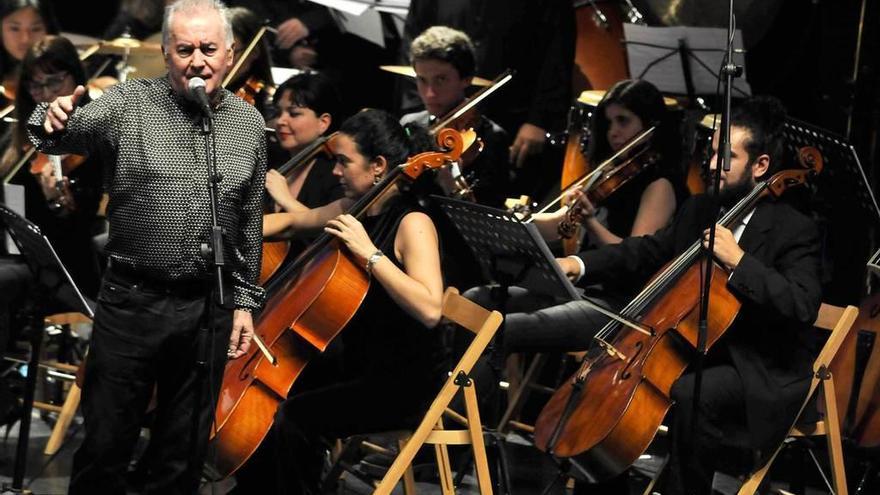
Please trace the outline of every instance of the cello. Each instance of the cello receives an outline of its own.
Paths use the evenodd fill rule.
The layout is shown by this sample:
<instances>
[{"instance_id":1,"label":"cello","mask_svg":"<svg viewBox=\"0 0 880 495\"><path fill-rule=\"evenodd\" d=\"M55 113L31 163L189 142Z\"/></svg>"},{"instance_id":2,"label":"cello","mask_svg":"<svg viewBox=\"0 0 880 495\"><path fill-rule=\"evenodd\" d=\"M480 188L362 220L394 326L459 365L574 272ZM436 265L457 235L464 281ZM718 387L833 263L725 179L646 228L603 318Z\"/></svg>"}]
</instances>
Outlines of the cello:
<instances>
[{"instance_id":1,"label":"cello","mask_svg":"<svg viewBox=\"0 0 880 495\"><path fill-rule=\"evenodd\" d=\"M285 240L264 240L262 246L262 260L259 281L261 285L265 284L278 270L290 252L290 242ZM323 152L332 155L329 145L335 133L328 136L321 136L307 146L286 162L275 169L285 177L310 163L319 153ZM270 205L271 197L267 197L267 204L263 212L269 212Z\"/></svg>"},{"instance_id":2,"label":"cello","mask_svg":"<svg viewBox=\"0 0 880 495\"><path fill-rule=\"evenodd\" d=\"M539 415L535 430L535 445L556 457L570 458L584 478L590 480L606 479L622 473L643 453L655 436L672 402L670 396L672 385L684 372L696 347L702 283L706 260L700 238L680 255L664 267L651 281L621 312L621 317L605 326L594 338L595 343L587 353L577 372L558 389ZM729 228L751 211L759 201L768 196L778 197L790 187L804 183L822 168L822 154L814 148L802 148L799 152L800 163L807 169L781 171L756 186L719 220L718 224ZM740 301L727 289L727 273L713 262L709 316L707 327L706 349L710 349L725 333L740 311Z\"/></svg>"},{"instance_id":3,"label":"cello","mask_svg":"<svg viewBox=\"0 0 880 495\"><path fill-rule=\"evenodd\" d=\"M357 311L366 295L370 280L362 264L340 247L330 234L324 233L295 260L283 268L267 287L267 303L255 323L255 344L246 355L227 364L218 400L205 473L210 479L222 479L236 471L259 446L272 424L275 412L310 359L326 349ZM382 181L350 208L349 214L359 218L394 185L415 180L426 170L439 168L459 158L462 150L462 138L456 130L444 129L437 134L437 141L446 152L426 152L411 157L406 163L391 169Z\"/></svg>"}]
</instances>

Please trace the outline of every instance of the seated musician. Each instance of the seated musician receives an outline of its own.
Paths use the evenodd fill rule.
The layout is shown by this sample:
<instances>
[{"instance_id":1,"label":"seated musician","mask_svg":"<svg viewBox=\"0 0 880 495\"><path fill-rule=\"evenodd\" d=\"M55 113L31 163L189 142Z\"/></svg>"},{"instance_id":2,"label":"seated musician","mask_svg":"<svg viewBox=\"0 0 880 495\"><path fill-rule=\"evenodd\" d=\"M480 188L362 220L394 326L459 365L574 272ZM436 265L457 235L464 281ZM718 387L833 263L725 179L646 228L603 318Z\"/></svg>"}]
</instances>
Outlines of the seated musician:
<instances>
[{"instance_id":1,"label":"seated musician","mask_svg":"<svg viewBox=\"0 0 880 495\"><path fill-rule=\"evenodd\" d=\"M87 296L94 297L98 290L99 272L90 238L96 225L96 215L102 191L100 157L91 157L68 173L62 185L56 182L52 167L48 164L31 173L31 162L40 159L35 155L30 162L21 165L11 181L25 186L25 212L27 218L37 224L53 244L61 260L70 271L74 279ZM19 162L30 148L26 134L26 120L38 103L54 101L55 97L72 94L77 85L85 84L86 76L75 47L66 38L50 35L37 42L28 49L21 65L19 88L15 100L17 121L13 130L12 144L2 156L2 170L9 170ZM69 165L77 159L73 157L65 161ZM82 103L88 102L88 97L84 96Z\"/></svg>"},{"instance_id":2,"label":"seated musician","mask_svg":"<svg viewBox=\"0 0 880 495\"><path fill-rule=\"evenodd\" d=\"M389 113L369 109L351 117L342 124L332 147L337 160L333 172L344 188L345 198L322 207L266 216L267 234L288 228L297 233L321 228L337 238L373 278L369 290L358 311L341 333L343 370L341 379L329 380L325 377L302 377L311 383L306 391L297 381L289 399L279 407L272 436L277 446L278 473L284 482L283 493L316 493L322 464L322 438L342 438L353 434L411 427L416 424L439 389L443 353L438 333L434 329L440 319L443 284L437 234L432 221L407 194L392 186L391 193L381 197L360 220L344 213L349 205L369 192L394 167L415 153L404 130Z\"/></svg>"},{"instance_id":3,"label":"seated musician","mask_svg":"<svg viewBox=\"0 0 880 495\"><path fill-rule=\"evenodd\" d=\"M271 100L271 91L274 83L271 72L272 60L267 36L265 32L248 56L239 67L226 88L255 106L262 113L266 116ZM236 65L262 26L262 20L250 9L243 7L231 7L228 13L228 18L233 30L234 48L234 62Z\"/></svg>"},{"instance_id":4,"label":"seated musician","mask_svg":"<svg viewBox=\"0 0 880 495\"><path fill-rule=\"evenodd\" d=\"M693 373L687 372L672 387L671 398L675 401L671 451L666 493L709 494L714 469L722 467L744 471L753 466L750 455L725 457L731 443L760 458L769 454L782 439L806 395L812 361L809 330L821 302L818 231L813 221L782 201L763 200L732 230L718 225L714 256L729 274L727 288L743 306L726 334L710 351L703 374L698 428L692 437ZM713 209L710 196L700 195L686 202L672 224L653 235L627 238L620 243L559 260L568 276L591 282L623 277L644 280L700 238L705 247ZM731 208L759 183L781 169L782 133L785 112L777 100L759 98L742 105L731 117L731 171L722 172L720 195L723 208ZM717 132L712 145L717 154Z\"/></svg>"},{"instance_id":5,"label":"seated musician","mask_svg":"<svg viewBox=\"0 0 880 495\"><path fill-rule=\"evenodd\" d=\"M680 140L676 125L667 111L661 94L650 82L639 80L623 80L613 86L598 105L591 126L592 139L587 154L588 162L595 167L619 150L629 141L655 123L659 126L653 140L653 146L660 156L659 161L616 190L602 205L593 205L581 194L575 194L586 213L583 223L586 231L585 244L590 248L620 242L622 238L652 234L668 224L687 193L680 163ZM605 323L604 317L596 313L582 300L553 306L555 300L530 293L522 288L512 287L507 305L504 345L507 352L534 351L563 351L584 350L591 344L592 334L584 329ZM637 287L629 279L604 280L603 289L596 299L613 308L622 306ZM534 222L544 239L551 241L559 239L558 226L569 208L564 206L555 212L535 215ZM488 287L478 287L465 294L484 306L492 304Z\"/></svg>"},{"instance_id":6,"label":"seated musician","mask_svg":"<svg viewBox=\"0 0 880 495\"><path fill-rule=\"evenodd\" d=\"M275 125L276 136L281 147L292 157L335 128L334 119L338 119L341 105L339 96L331 81L323 74L308 72L293 76L278 87L274 96L277 118ZM319 152L315 157L284 176L276 170L267 171L266 188L279 210L294 211L297 203L313 208L325 205L343 197L343 187L333 173L334 161L324 152Z\"/></svg>"},{"instance_id":7,"label":"seated musician","mask_svg":"<svg viewBox=\"0 0 880 495\"><path fill-rule=\"evenodd\" d=\"M403 125L414 123L427 127L446 116L466 99L466 91L469 87L475 74L475 58L473 44L466 33L444 26L435 26L426 30L413 40L410 49L410 56L416 75L417 91L426 110L405 115L400 119ZM462 171L478 202L494 206L501 206L509 188L510 172L507 149L511 140L502 128L486 117L473 111L450 125L460 129L473 128L485 147L471 163L465 163Z\"/></svg>"}]
</instances>

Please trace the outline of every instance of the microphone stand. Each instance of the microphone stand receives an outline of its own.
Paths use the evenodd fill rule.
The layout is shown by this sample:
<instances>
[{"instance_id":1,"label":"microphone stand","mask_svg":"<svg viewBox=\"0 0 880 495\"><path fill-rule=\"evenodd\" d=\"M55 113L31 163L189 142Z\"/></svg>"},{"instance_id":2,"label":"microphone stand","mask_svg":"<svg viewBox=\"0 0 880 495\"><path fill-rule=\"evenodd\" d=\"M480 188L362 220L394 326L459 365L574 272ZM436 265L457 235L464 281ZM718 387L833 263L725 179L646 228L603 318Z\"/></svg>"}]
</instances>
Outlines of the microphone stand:
<instances>
[{"instance_id":1,"label":"microphone stand","mask_svg":"<svg viewBox=\"0 0 880 495\"><path fill-rule=\"evenodd\" d=\"M192 448L195 453L199 447L199 427L202 405L209 402L213 406L215 400L205 401L205 394L213 392L213 386L206 383L206 374L209 378L214 374L207 369L213 366L212 352L209 356L208 341L213 342L217 330L214 326L215 321L213 307L215 301L213 297L216 293L216 303L222 307L226 300L223 281L223 268L225 264L223 236L223 230L219 223L218 185L223 177L218 173L214 152L213 115L209 108L201 108L201 133L205 138L205 154L210 213L211 217L211 233L209 242L201 245L202 253L208 260L212 268L214 280L214 290L209 291L205 298L204 321L197 338L197 355L196 362L198 370L200 387L199 398L192 412ZM190 466L191 469L199 470L202 466ZM215 411L212 406L211 415Z\"/></svg>"},{"instance_id":2,"label":"microphone stand","mask_svg":"<svg viewBox=\"0 0 880 495\"><path fill-rule=\"evenodd\" d=\"M727 38L727 48L725 62L721 70L724 80L724 87L721 125L719 133L718 158L715 171L712 177L713 183L713 203L715 207L715 215L709 229L708 245L706 251L706 259L700 303L696 355L694 362L694 386L691 416L691 441L695 442L699 415L699 405L705 356L707 352L706 346L708 328L707 322L711 289L711 280L714 264L714 248L716 233L717 218L720 210L719 191L722 167L725 172L730 170L730 119L733 78L742 75L742 67L733 64L734 8L734 0L729 0L729 12Z\"/></svg>"}]
</instances>

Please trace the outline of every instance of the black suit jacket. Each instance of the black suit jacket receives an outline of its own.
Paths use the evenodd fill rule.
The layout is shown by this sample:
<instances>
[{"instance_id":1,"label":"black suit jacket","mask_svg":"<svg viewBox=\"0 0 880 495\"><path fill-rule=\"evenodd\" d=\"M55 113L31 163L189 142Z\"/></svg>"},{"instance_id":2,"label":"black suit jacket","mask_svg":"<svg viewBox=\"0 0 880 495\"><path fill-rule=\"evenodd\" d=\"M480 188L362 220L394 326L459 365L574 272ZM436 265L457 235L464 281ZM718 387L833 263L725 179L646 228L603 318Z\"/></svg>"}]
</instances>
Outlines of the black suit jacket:
<instances>
[{"instance_id":1,"label":"black suit jacket","mask_svg":"<svg viewBox=\"0 0 880 495\"><path fill-rule=\"evenodd\" d=\"M765 201L759 203L738 244L746 253L728 280L727 286L742 304L740 312L729 330L713 349L726 348L742 380L746 397L746 411L751 447L764 452L778 444L793 420L808 389L812 361L811 328L821 302L819 247L819 233L813 221L785 203ZM713 219L710 197L696 195L685 203L671 224L653 235L625 239L622 243L579 254L587 268L583 280L592 283L619 277L636 277L645 281L662 266L693 244Z\"/></svg>"}]
</instances>

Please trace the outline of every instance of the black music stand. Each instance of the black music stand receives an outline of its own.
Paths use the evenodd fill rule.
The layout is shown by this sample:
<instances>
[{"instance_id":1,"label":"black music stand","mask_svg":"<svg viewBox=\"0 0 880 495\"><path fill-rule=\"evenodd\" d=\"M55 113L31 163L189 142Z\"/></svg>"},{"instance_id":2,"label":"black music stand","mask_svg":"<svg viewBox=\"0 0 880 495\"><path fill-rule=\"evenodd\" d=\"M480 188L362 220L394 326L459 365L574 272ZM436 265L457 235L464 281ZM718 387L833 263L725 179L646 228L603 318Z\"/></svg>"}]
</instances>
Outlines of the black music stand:
<instances>
[{"instance_id":1,"label":"black music stand","mask_svg":"<svg viewBox=\"0 0 880 495\"><path fill-rule=\"evenodd\" d=\"M856 211L861 214L876 227L880 226L880 207L868 181L855 149L845 138L825 129L793 119L789 119L785 122L784 139L788 163L796 163L797 149L806 146L815 146L822 154L824 167L822 172L816 176L813 182L815 191L813 207L825 217L851 215Z\"/></svg>"},{"instance_id":2,"label":"black music stand","mask_svg":"<svg viewBox=\"0 0 880 495\"><path fill-rule=\"evenodd\" d=\"M59 306L82 312L90 318L94 318L94 304L83 296L47 238L43 235L38 227L5 206L0 204L0 220L7 226L9 233L26 261L35 281L35 289L41 292L40 297L36 298L37 307L31 316L31 330L29 334L31 341L31 352L28 364L23 408L19 431L13 477L11 486L3 486L3 493L31 493L23 487L31 419L43 332L43 319L50 309Z\"/></svg>"},{"instance_id":3,"label":"black music stand","mask_svg":"<svg viewBox=\"0 0 880 495\"><path fill-rule=\"evenodd\" d=\"M449 218L473 252L481 268L484 280L506 287L516 285L526 288L535 293L554 297L561 301L580 299L579 292L564 275L551 252L533 224L522 223L514 214L494 208L440 196L430 196Z\"/></svg>"},{"instance_id":4,"label":"black music stand","mask_svg":"<svg viewBox=\"0 0 880 495\"><path fill-rule=\"evenodd\" d=\"M496 284L491 291L493 302L497 310L505 315L509 287L516 285L527 289L534 293L553 297L560 301L580 299L580 294L563 273L535 225L522 223L514 214L494 208L440 196L430 197L449 218L473 253L480 267L484 281ZM500 444L502 440L496 431L486 431L487 446L493 447L496 453L500 479L495 483L499 493L510 493L510 482L506 456ZM504 334L503 320L488 350L490 364L498 374L503 366L504 355L502 349Z\"/></svg>"}]
</instances>

